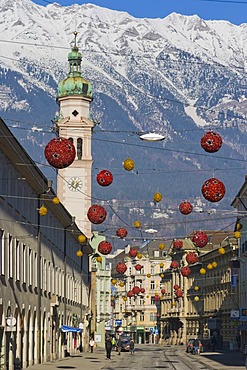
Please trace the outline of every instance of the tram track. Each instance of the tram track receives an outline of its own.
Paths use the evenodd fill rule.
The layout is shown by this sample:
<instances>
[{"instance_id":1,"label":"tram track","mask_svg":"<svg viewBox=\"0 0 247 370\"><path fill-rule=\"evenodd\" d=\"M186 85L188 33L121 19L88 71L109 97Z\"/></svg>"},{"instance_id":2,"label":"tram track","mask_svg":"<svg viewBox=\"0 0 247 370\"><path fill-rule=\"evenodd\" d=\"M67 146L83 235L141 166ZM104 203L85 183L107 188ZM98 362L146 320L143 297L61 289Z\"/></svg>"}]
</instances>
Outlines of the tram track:
<instances>
[{"instance_id":1,"label":"tram track","mask_svg":"<svg viewBox=\"0 0 247 370\"><path fill-rule=\"evenodd\" d=\"M196 360L196 356L195 359L193 357L193 364L191 359L190 361L186 356L181 355L178 351L177 351L171 348L167 348L164 352L165 361L170 368L170 370L208 370L209 368L204 365ZM159 367L156 369L159 370Z\"/></svg>"}]
</instances>

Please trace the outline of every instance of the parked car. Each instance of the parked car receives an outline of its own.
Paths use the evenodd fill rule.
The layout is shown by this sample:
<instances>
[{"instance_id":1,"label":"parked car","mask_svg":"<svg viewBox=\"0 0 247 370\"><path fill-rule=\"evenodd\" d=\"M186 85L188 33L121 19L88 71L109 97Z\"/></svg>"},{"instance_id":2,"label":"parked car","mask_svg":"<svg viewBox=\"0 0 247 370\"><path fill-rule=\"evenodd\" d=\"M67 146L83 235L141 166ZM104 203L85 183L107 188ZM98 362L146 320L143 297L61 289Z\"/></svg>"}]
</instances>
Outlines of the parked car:
<instances>
[{"instance_id":1,"label":"parked car","mask_svg":"<svg viewBox=\"0 0 247 370\"><path fill-rule=\"evenodd\" d=\"M194 354L194 350L193 341L196 339L189 339L187 343L186 351L187 353L191 353ZM203 351L203 345L201 341L199 341L199 353L202 353Z\"/></svg>"},{"instance_id":2,"label":"parked car","mask_svg":"<svg viewBox=\"0 0 247 370\"><path fill-rule=\"evenodd\" d=\"M121 344L121 351L130 351L130 340L126 338L123 338Z\"/></svg>"}]
</instances>

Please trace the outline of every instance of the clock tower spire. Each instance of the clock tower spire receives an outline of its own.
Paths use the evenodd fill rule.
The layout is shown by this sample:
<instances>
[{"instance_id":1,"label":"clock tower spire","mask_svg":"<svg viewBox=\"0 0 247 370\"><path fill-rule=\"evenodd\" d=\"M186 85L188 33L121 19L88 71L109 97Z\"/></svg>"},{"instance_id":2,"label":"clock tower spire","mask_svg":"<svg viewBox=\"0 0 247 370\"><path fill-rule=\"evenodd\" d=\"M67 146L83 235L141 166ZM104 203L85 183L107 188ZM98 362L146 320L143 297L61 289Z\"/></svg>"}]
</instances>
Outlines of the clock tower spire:
<instances>
[{"instance_id":1,"label":"clock tower spire","mask_svg":"<svg viewBox=\"0 0 247 370\"><path fill-rule=\"evenodd\" d=\"M75 30L74 35L74 45L68 55L69 69L67 77L58 83L58 91L57 102L59 106L59 117L56 122L59 137L64 137L70 139L74 144L76 151L76 157L74 162L68 167L63 169L59 169L57 175L57 193L59 198L72 215L76 217L76 223L87 237L91 237L91 225L87 217L87 212L91 204L91 182L92 162L91 147L92 129L95 125L90 119L90 104L92 100L92 87L89 81L82 77L81 68L82 55L77 46L77 33Z\"/></svg>"}]
</instances>

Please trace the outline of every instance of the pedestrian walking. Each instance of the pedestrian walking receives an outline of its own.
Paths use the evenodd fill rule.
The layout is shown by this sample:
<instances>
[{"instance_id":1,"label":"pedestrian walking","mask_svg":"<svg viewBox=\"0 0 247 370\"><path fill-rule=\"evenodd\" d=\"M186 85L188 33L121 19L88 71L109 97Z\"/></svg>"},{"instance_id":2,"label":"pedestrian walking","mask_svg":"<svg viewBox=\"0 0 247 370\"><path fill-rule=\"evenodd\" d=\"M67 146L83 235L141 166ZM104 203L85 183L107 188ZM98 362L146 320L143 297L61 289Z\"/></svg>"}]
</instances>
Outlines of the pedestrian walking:
<instances>
[{"instance_id":1,"label":"pedestrian walking","mask_svg":"<svg viewBox=\"0 0 247 370\"><path fill-rule=\"evenodd\" d=\"M108 335L106 338L105 342L106 356L107 359L111 359L112 343L112 338Z\"/></svg>"},{"instance_id":2,"label":"pedestrian walking","mask_svg":"<svg viewBox=\"0 0 247 370\"><path fill-rule=\"evenodd\" d=\"M90 348L91 352L92 354L94 349L95 343L95 342L93 338L91 336L89 343Z\"/></svg>"},{"instance_id":3,"label":"pedestrian walking","mask_svg":"<svg viewBox=\"0 0 247 370\"><path fill-rule=\"evenodd\" d=\"M131 354L134 354L134 350L135 350L134 346L134 342L133 337L130 341L130 350Z\"/></svg>"},{"instance_id":4,"label":"pedestrian walking","mask_svg":"<svg viewBox=\"0 0 247 370\"><path fill-rule=\"evenodd\" d=\"M121 354L122 346L122 340L120 336L119 336L117 344L117 348L118 354L119 356Z\"/></svg>"}]
</instances>

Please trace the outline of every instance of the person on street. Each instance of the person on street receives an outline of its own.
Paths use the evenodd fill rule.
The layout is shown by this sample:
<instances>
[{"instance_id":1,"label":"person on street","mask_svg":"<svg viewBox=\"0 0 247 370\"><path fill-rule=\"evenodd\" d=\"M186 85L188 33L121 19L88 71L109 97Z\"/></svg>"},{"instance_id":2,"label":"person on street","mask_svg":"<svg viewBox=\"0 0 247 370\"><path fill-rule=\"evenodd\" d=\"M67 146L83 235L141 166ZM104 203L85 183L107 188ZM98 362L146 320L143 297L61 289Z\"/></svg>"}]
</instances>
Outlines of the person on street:
<instances>
[{"instance_id":1,"label":"person on street","mask_svg":"<svg viewBox=\"0 0 247 370\"><path fill-rule=\"evenodd\" d=\"M91 352L92 354L94 349L95 343L95 342L93 338L91 336L89 343L90 348Z\"/></svg>"},{"instance_id":2,"label":"person on street","mask_svg":"<svg viewBox=\"0 0 247 370\"><path fill-rule=\"evenodd\" d=\"M193 340L193 354L200 354L200 342L198 338L197 338Z\"/></svg>"},{"instance_id":3,"label":"person on street","mask_svg":"<svg viewBox=\"0 0 247 370\"><path fill-rule=\"evenodd\" d=\"M131 354L134 354L134 342L133 337L130 341L130 350Z\"/></svg>"},{"instance_id":4,"label":"person on street","mask_svg":"<svg viewBox=\"0 0 247 370\"><path fill-rule=\"evenodd\" d=\"M118 354L119 356L121 354L122 346L122 341L120 336L119 336L117 344L117 348Z\"/></svg>"},{"instance_id":5,"label":"person on street","mask_svg":"<svg viewBox=\"0 0 247 370\"><path fill-rule=\"evenodd\" d=\"M106 338L105 343L106 353L106 357L107 359L111 359L112 343L112 338L108 335Z\"/></svg>"}]
</instances>

